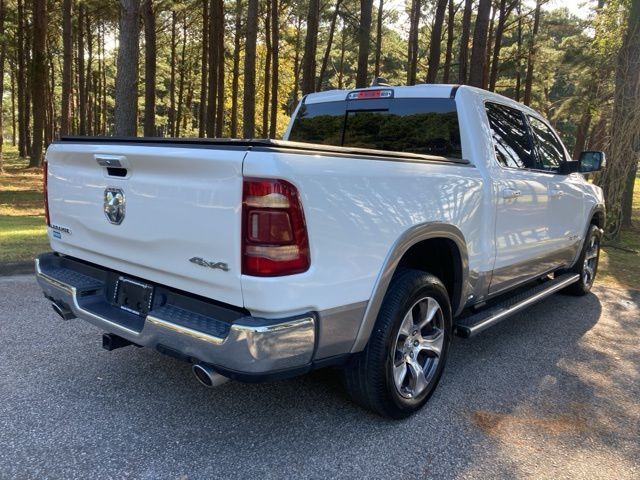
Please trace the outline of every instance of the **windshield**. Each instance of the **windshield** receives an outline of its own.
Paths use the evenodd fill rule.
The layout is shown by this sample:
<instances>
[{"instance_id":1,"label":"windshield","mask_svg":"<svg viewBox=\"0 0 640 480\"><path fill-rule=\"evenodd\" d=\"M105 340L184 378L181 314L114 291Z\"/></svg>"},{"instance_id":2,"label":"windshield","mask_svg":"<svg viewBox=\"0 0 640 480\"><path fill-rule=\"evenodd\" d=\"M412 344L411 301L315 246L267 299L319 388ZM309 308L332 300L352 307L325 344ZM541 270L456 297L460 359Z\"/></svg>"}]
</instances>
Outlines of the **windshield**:
<instances>
[{"instance_id":1,"label":"windshield","mask_svg":"<svg viewBox=\"0 0 640 480\"><path fill-rule=\"evenodd\" d=\"M462 158L459 127L455 103L454 99L399 98L327 102L301 105L289 136L288 140L328 145L365 148Z\"/></svg>"}]
</instances>

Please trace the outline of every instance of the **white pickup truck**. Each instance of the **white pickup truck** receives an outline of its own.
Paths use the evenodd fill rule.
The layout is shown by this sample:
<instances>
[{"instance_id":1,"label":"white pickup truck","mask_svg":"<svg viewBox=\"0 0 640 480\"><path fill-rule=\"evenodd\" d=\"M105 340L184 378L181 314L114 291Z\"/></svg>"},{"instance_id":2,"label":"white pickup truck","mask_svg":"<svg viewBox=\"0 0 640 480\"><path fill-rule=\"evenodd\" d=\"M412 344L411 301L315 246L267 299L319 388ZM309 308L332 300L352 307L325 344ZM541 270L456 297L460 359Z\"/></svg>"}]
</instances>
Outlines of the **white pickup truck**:
<instances>
[{"instance_id":1,"label":"white pickup truck","mask_svg":"<svg viewBox=\"0 0 640 480\"><path fill-rule=\"evenodd\" d=\"M347 389L357 402L381 415L397 418L407 416L425 404L440 379L453 334L469 337L558 290L581 295L589 292L595 277L605 213L602 192L579 173L597 171L605 165L603 152L585 152L574 162L548 122L536 112L502 96L466 86L422 85L316 93L302 99L282 141L126 138L64 138L51 145L46 155L45 186L49 238L53 251L36 258L37 280L62 319L81 318L104 330L103 346L109 350L131 344L149 347L192 363L197 379L212 387L230 378L250 382L282 378L329 366L342 368Z\"/></svg>"}]
</instances>

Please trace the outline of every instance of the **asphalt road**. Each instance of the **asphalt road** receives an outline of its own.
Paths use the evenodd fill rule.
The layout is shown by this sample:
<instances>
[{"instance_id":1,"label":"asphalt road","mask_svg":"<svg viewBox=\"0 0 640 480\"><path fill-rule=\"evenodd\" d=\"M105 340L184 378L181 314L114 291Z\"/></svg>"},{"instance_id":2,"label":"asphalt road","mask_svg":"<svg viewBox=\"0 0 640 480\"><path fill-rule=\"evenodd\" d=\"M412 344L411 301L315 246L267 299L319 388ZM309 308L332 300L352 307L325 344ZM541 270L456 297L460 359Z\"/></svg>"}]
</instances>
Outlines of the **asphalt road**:
<instances>
[{"instance_id":1,"label":"asphalt road","mask_svg":"<svg viewBox=\"0 0 640 480\"><path fill-rule=\"evenodd\" d=\"M0 478L146 478L151 479L266 478L640 478L640 292L596 288L596 293L580 299L557 295L470 340L456 340L441 384L424 411L403 422L387 421L353 406L346 396L334 370L321 371L296 379L265 385L228 384L213 390L203 388L193 378L188 365L149 350L130 347L112 352L100 349L101 333L83 321L59 321L30 276L0 277Z\"/></svg>"}]
</instances>

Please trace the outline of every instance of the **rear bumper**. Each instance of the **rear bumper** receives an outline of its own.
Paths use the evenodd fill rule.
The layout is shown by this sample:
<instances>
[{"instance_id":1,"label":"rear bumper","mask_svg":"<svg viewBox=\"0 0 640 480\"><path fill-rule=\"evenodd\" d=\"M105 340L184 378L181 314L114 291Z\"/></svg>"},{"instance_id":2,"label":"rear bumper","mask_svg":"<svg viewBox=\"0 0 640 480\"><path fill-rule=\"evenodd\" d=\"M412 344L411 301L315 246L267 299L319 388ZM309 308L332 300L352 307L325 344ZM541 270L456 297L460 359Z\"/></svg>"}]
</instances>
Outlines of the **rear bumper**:
<instances>
[{"instance_id":1,"label":"rear bumper","mask_svg":"<svg viewBox=\"0 0 640 480\"><path fill-rule=\"evenodd\" d=\"M302 370L311 365L316 343L317 317L312 313L281 319L267 319L252 317L245 311L155 284L154 303L145 318L122 310L111 301L120 273L53 253L39 255L35 262L37 280L46 297L67 311L107 332L120 336L138 345L150 347L195 363L200 362L210 364L227 376L239 378L267 375L276 375L280 372Z\"/></svg>"}]
</instances>

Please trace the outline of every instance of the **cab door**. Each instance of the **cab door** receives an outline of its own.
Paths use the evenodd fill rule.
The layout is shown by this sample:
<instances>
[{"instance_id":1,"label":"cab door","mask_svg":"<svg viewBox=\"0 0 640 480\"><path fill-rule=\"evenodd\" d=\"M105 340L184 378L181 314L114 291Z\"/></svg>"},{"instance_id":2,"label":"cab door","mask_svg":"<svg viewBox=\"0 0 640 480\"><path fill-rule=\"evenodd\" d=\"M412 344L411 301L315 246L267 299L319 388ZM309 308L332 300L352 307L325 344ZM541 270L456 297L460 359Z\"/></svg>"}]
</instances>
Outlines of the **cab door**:
<instances>
[{"instance_id":1,"label":"cab door","mask_svg":"<svg viewBox=\"0 0 640 480\"><path fill-rule=\"evenodd\" d=\"M496 212L495 229L495 262L488 293L493 294L510 288L544 273L553 268L549 260L549 253L552 249L553 240L549 220L549 175L536 169L536 155L532 138L524 114L518 109L505 105L494 103L486 103L485 107L490 126L495 154L495 162L490 162Z\"/></svg>"},{"instance_id":2,"label":"cab door","mask_svg":"<svg viewBox=\"0 0 640 480\"><path fill-rule=\"evenodd\" d=\"M549 211L548 220L552 242L551 246L555 254L554 260L557 266L569 266L575 260L584 234L584 220L585 216L582 190L576 182L578 178L578 173L568 175L561 173L561 165L569 158L565 148L557 135L545 121L535 116L527 115L534 143L537 161L537 170L547 177L547 183L549 203Z\"/></svg>"}]
</instances>

